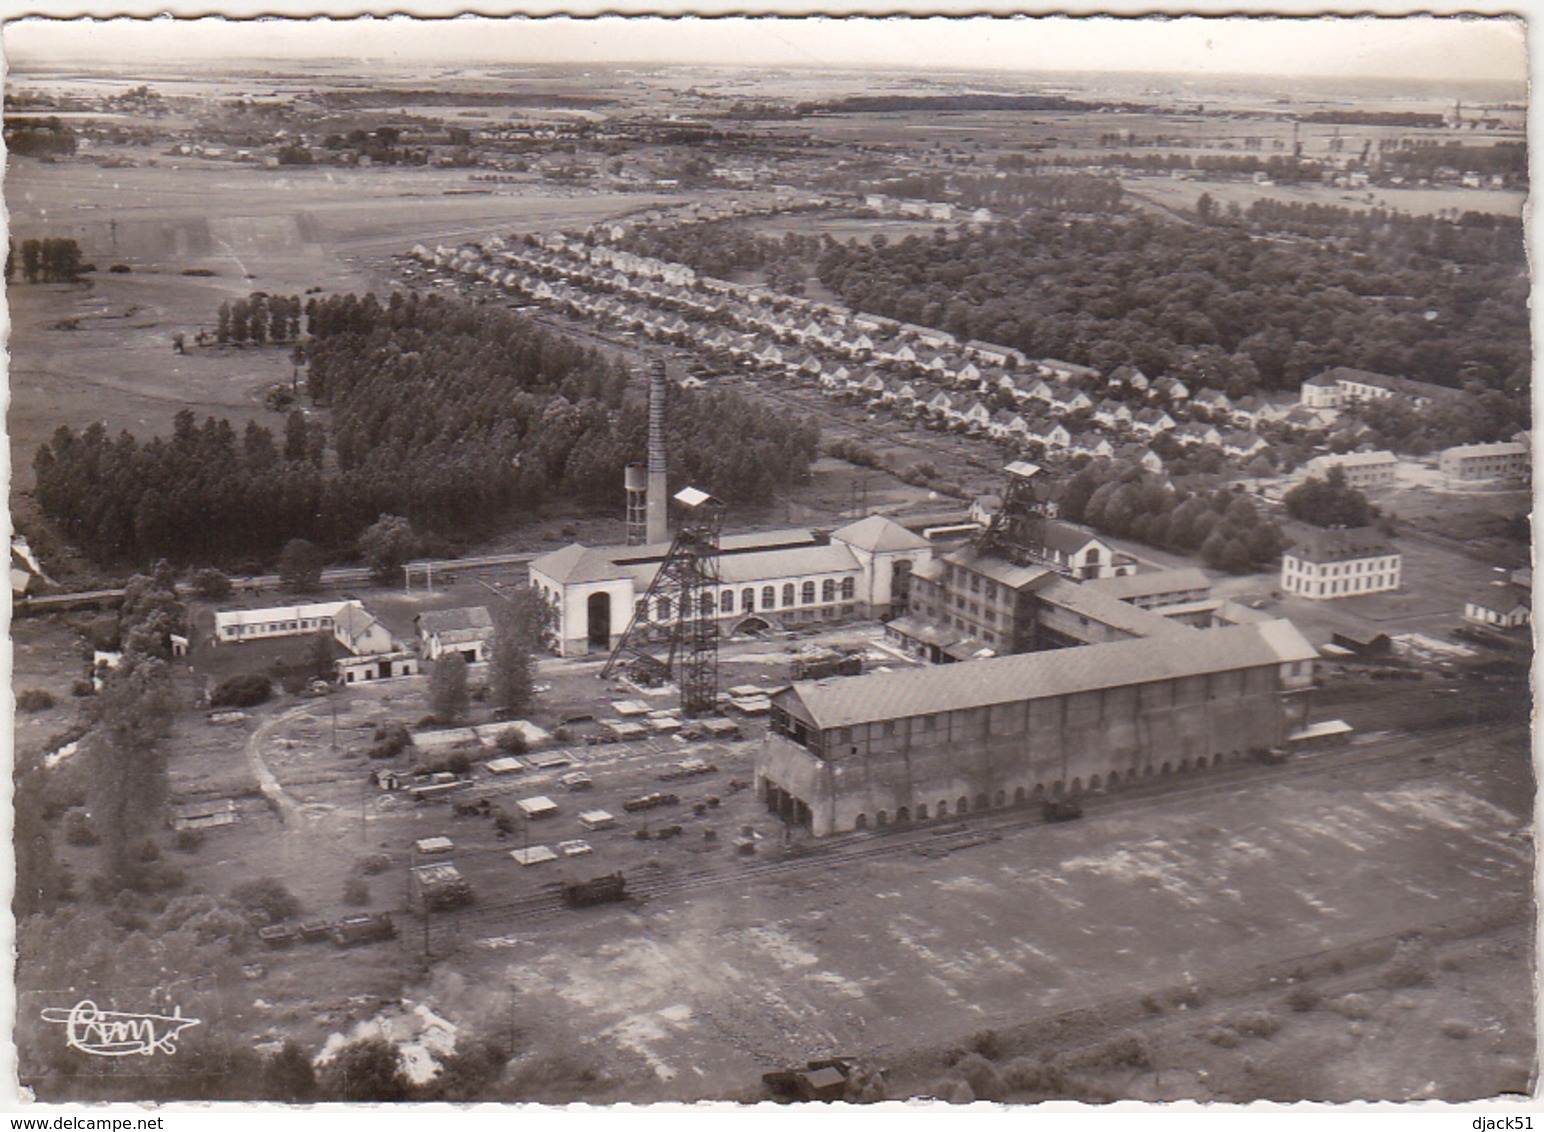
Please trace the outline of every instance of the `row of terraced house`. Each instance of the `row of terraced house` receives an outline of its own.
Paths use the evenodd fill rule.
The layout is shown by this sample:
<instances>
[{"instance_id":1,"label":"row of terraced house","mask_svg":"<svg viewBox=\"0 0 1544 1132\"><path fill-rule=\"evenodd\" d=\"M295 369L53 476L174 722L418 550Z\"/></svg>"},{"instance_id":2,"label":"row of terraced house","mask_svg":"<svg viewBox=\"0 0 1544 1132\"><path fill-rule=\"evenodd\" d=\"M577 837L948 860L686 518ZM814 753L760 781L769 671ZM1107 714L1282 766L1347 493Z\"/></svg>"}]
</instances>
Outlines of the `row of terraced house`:
<instances>
[{"instance_id":1,"label":"row of terraced house","mask_svg":"<svg viewBox=\"0 0 1544 1132\"><path fill-rule=\"evenodd\" d=\"M845 307L704 276L690 267L604 245L574 241L508 242L496 237L478 245L413 249L419 260L648 337L696 346L735 362L817 386L828 396L853 399L1050 456L1123 457L1158 473L1164 460L1146 444L1165 434L1185 449L1213 448L1226 457L1245 461L1269 447L1256 431L1267 424L1308 437L1328 431L1338 415L1335 408L1272 401L1256 394L1233 400L1218 389L1193 389L1173 375L1151 379L1138 368L1124 365L1109 374L1057 359L1031 359L1013 347L976 340L960 342L944 331L851 311Z\"/></svg>"}]
</instances>

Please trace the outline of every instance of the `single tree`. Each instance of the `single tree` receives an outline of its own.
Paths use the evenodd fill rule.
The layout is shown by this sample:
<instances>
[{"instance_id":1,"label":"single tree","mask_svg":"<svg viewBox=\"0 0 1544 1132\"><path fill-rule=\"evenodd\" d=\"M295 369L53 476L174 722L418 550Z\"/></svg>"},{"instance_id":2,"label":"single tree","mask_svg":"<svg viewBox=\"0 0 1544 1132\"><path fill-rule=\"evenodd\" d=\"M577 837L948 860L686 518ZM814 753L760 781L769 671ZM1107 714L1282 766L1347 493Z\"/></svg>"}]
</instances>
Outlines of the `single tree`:
<instances>
[{"instance_id":1,"label":"single tree","mask_svg":"<svg viewBox=\"0 0 1544 1132\"><path fill-rule=\"evenodd\" d=\"M409 521L401 516L382 514L375 523L365 530L358 540L359 552L369 566L376 581L384 585L393 585L398 582L400 569L417 552L418 540Z\"/></svg>"},{"instance_id":2,"label":"single tree","mask_svg":"<svg viewBox=\"0 0 1544 1132\"><path fill-rule=\"evenodd\" d=\"M400 1053L396 1045L382 1038L372 1038L357 1041L343 1047L323 1072L322 1093L327 1100L362 1102L391 1102L407 1100L410 1084L402 1070Z\"/></svg>"},{"instance_id":3,"label":"single tree","mask_svg":"<svg viewBox=\"0 0 1544 1132\"><path fill-rule=\"evenodd\" d=\"M307 645L303 662L307 671L316 679L330 680L334 674L335 640L332 634L325 630L320 630L311 636Z\"/></svg>"},{"instance_id":4,"label":"single tree","mask_svg":"<svg viewBox=\"0 0 1544 1132\"><path fill-rule=\"evenodd\" d=\"M316 1100L318 1084L316 1074L309 1057L294 1039L286 1039L280 1049L271 1054L263 1063L262 1079L263 1099L286 1103L307 1103Z\"/></svg>"},{"instance_id":5,"label":"single tree","mask_svg":"<svg viewBox=\"0 0 1544 1132\"><path fill-rule=\"evenodd\" d=\"M196 596L209 600L219 600L232 594L233 587L229 577L217 568L207 567L194 572L191 581L191 588Z\"/></svg>"},{"instance_id":6,"label":"single tree","mask_svg":"<svg viewBox=\"0 0 1544 1132\"><path fill-rule=\"evenodd\" d=\"M538 589L528 588L516 592L494 608L495 630L490 661L490 693L494 704L518 716L528 713L534 704L535 664L534 653L545 645L552 612Z\"/></svg>"},{"instance_id":7,"label":"single tree","mask_svg":"<svg viewBox=\"0 0 1544 1132\"><path fill-rule=\"evenodd\" d=\"M466 660L460 652L447 652L434 662L431 670L428 688L430 711L439 722L449 724L459 722L464 716L470 704Z\"/></svg>"},{"instance_id":8,"label":"single tree","mask_svg":"<svg viewBox=\"0 0 1544 1132\"><path fill-rule=\"evenodd\" d=\"M281 554L279 569L280 585L287 589L303 593L313 592L319 588L323 566L323 558L320 550L312 543L304 539L291 539L285 546Z\"/></svg>"}]
</instances>

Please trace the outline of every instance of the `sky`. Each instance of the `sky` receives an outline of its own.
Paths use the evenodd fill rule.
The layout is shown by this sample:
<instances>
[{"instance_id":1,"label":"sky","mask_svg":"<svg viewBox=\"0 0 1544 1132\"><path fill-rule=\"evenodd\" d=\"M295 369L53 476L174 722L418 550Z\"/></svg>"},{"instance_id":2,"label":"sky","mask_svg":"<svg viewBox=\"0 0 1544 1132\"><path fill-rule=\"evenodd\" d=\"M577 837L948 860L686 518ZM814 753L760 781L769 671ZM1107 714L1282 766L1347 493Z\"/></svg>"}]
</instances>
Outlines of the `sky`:
<instances>
[{"instance_id":1,"label":"sky","mask_svg":"<svg viewBox=\"0 0 1544 1132\"><path fill-rule=\"evenodd\" d=\"M403 63L700 62L758 65L867 66L960 69L1107 71L1183 71L1204 74L1273 74L1523 80L1528 70L1522 20L1437 18L1373 19L1122 19L1016 18L677 20L634 17L629 19L292 21L140 20L105 22L20 21L5 24L4 47L14 66L44 65L56 60L149 63L190 63L221 58L298 59L333 57ZM137 11L136 0L126 0L104 10ZM284 6L269 0L250 9L274 13ZM227 0L221 9L238 14L245 0ZM170 7L163 1L145 7L152 12ZM92 10L89 3L70 5L73 11ZM43 0L27 10L47 10Z\"/></svg>"}]
</instances>

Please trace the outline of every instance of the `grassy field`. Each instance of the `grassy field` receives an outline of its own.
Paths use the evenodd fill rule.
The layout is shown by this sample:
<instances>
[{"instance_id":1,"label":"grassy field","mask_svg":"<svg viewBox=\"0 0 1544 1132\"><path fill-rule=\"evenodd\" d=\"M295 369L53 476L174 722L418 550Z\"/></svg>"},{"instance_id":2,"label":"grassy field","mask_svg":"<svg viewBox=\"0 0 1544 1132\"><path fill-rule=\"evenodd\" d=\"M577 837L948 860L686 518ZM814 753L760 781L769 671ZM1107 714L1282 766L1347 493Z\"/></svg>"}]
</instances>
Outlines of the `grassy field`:
<instances>
[{"instance_id":1,"label":"grassy field","mask_svg":"<svg viewBox=\"0 0 1544 1132\"><path fill-rule=\"evenodd\" d=\"M1173 209L1193 211L1196 200L1204 191L1223 207L1236 202L1242 209L1258 199L1362 209L1377 207L1420 215L1446 212L1450 210L1486 212L1519 217L1526 199L1526 193L1500 190L1449 188L1399 188L1379 186L1359 191L1320 185L1265 185L1236 181L1176 181L1166 177L1122 176L1122 182L1129 192Z\"/></svg>"}]
</instances>

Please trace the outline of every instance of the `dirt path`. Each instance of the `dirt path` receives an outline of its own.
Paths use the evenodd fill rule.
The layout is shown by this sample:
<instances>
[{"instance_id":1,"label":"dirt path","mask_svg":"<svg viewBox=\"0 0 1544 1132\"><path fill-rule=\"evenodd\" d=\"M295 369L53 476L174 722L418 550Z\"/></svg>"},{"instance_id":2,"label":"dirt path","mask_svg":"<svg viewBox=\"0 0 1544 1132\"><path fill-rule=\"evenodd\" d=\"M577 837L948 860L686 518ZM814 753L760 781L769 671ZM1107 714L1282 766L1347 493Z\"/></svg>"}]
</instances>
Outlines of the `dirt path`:
<instances>
[{"instance_id":1,"label":"dirt path","mask_svg":"<svg viewBox=\"0 0 1544 1132\"><path fill-rule=\"evenodd\" d=\"M301 814L300 804L286 792L263 758L263 747L275 727L310 709L311 705L303 703L283 712L270 716L262 722L249 738L246 747L247 760L263 794L275 808L283 825L292 829L298 827Z\"/></svg>"}]
</instances>

